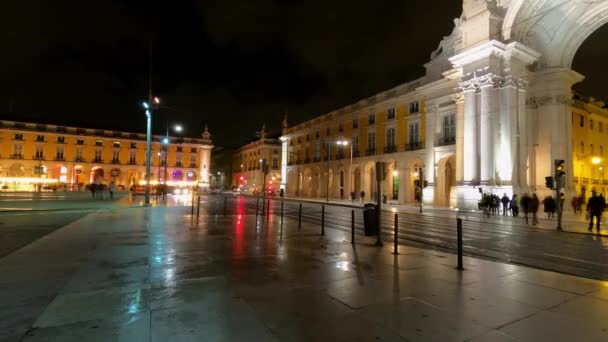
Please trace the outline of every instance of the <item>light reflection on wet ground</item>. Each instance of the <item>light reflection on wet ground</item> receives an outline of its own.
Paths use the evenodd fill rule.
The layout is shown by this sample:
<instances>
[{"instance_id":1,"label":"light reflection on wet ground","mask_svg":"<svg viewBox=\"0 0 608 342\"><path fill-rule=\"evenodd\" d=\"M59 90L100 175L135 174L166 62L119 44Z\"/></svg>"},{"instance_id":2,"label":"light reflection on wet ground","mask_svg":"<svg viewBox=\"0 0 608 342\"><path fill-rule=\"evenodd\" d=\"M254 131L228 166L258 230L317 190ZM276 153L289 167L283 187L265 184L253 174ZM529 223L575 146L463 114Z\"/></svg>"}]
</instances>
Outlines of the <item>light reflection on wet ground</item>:
<instances>
[{"instance_id":1,"label":"light reflection on wet ground","mask_svg":"<svg viewBox=\"0 0 608 342\"><path fill-rule=\"evenodd\" d=\"M320 237L318 225L305 222L300 231L295 220L288 218L282 224L279 216L257 217L244 201L237 200L226 217L213 199L205 199L198 223L190 217L190 207L162 207L113 210L91 215L0 261L0 272L14 275L1 283L3 308L0 317L12 317L0 323L1 338L19 337L29 328L24 341L48 340L153 341L223 340L236 341L308 340L461 341L477 338L491 340L497 336L532 341L543 335L592 341L607 337L601 328L606 322L588 317L608 307L608 284L591 280L465 257L466 272L454 270L455 256L437 251L401 246L399 256L392 255L392 246L373 247L374 239L357 236L358 244L350 245L350 232L327 228L325 237ZM57 264L68 268L55 269Z\"/></svg>"}]
</instances>

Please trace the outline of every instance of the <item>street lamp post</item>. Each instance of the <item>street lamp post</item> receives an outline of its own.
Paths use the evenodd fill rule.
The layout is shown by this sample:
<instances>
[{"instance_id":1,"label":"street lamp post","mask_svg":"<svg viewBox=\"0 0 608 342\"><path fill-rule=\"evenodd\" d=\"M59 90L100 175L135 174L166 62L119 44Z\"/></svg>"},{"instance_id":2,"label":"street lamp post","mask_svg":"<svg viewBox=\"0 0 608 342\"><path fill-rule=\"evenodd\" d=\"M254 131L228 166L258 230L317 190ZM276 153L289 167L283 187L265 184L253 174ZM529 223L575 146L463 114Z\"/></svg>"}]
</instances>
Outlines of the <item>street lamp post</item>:
<instances>
[{"instance_id":1,"label":"street lamp post","mask_svg":"<svg viewBox=\"0 0 608 342\"><path fill-rule=\"evenodd\" d=\"M150 204L150 196L151 188L150 184L151 160L151 136L152 114L152 110L151 105L144 101L143 105L145 109L145 113L147 118L147 125L146 148L146 183L145 202L146 206Z\"/></svg>"},{"instance_id":2,"label":"street lamp post","mask_svg":"<svg viewBox=\"0 0 608 342\"><path fill-rule=\"evenodd\" d=\"M338 141L337 144L343 146L349 146L350 148L350 158L349 177L349 189L352 194L353 190L353 181L351 180L351 176L353 161L353 146L346 140L341 140L343 141ZM351 196L351 200L354 200L354 196Z\"/></svg>"}]
</instances>

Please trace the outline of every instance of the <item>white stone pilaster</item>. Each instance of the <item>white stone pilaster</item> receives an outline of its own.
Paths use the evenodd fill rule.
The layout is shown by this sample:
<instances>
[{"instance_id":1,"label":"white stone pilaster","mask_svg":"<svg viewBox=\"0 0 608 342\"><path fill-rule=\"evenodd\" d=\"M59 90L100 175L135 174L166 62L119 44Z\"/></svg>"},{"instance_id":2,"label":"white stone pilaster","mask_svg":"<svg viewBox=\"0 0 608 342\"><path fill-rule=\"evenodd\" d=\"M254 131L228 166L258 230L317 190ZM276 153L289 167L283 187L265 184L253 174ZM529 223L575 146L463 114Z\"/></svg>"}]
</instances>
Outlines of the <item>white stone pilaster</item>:
<instances>
[{"instance_id":1,"label":"white stone pilaster","mask_svg":"<svg viewBox=\"0 0 608 342\"><path fill-rule=\"evenodd\" d=\"M463 158L464 162L463 175L465 185L473 183L478 179L477 169L478 171L477 148L477 112L476 89L473 84L469 83L469 84L464 85L464 109L463 132L463 140L464 144L463 149L464 154Z\"/></svg>"},{"instance_id":2,"label":"white stone pilaster","mask_svg":"<svg viewBox=\"0 0 608 342\"><path fill-rule=\"evenodd\" d=\"M494 163L494 117L496 113L495 98L495 93L493 75L488 75L482 79L481 90L481 106L479 114L480 131L480 144L479 148L480 154L480 178L481 184L488 185L493 184L495 172Z\"/></svg>"}]
</instances>

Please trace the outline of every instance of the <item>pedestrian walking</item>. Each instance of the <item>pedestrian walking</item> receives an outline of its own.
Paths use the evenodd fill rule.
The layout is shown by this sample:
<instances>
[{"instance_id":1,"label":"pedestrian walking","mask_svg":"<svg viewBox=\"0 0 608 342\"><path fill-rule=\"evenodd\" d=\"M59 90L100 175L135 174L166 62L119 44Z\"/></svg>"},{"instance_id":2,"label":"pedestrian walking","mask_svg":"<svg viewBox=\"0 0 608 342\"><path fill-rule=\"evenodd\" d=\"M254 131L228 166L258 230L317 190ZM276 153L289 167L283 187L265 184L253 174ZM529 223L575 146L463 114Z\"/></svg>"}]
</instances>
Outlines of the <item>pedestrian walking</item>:
<instances>
[{"instance_id":1,"label":"pedestrian walking","mask_svg":"<svg viewBox=\"0 0 608 342\"><path fill-rule=\"evenodd\" d=\"M513 217L518 217L519 212L519 208L517 200L517 195L515 194L513 194L513 196L510 202L510 209L512 213Z\"/></svg>"},{"instance_id":2,"label":"pedestrian walking","mask_svg":"<svg viewBox=\"0 0 608 342\"><path fill-rule=\"evenodd\" d=\"M553 217L555 212L556 207L556 203L554 199L550 196L546 196L543 201L543 203L544 211L548 219Z\"/></svg>"},{"instance_id":3,"label":"pedestrian walking","mask_svg":"<svg viewBox=\"0 0 608 342\"><path fill-rule=\"evenodd\" d=\"M92 199L95 199L96 198L96 194L97 186L95 183L91 183L89 188L92 196Z\"/></svg>"},{"instance_id":4,"label":"pedestrian walking","mask_svg":"<svg viewBox=\"0 0 608 342\"><path fill-rule=\"evenodd\" d=\"M501 201L503 208L503 216L506 216L509 209L510 200L506 193L504 193L502 199L501 197Z\"/></svg>"},{"instance_id":5,"label":"pedestrian walking","mask_svg":"<svg viewBox=\"0 0 608 342\"><path fill-rule=\"evenodd\" d=\"M116 191L116 187L115 182L111 182L111 183L108 190L109 190L110 200L114 200L114 192Z\"/></svg>"},{"instance_id":6,"label":"pedestrian walking","mask_svg":"<svg viewBox=\"0 0 608 342\"><path fill-rule=\"evenodd\" d=\"M598 234L600 231L601 217L604 210L605 210L606 204L605 200L603 196L597 196L596 191L592 191L592 195L587 204L587 217L589 220L589 224L588 229L591 233L593 226L593 221L595 216L596 222L596 230Z\"/></svg>"},{"instance_id":7,"label":"pedestrian walking","mask_svg":"<svg viewBox=\"0 0 608 342\"><path fill-rule=\"evenodd\" d=\"M537 214L539 207L540 203L539 199L535 193L534 193L531 198L530 203L530 211L532 215L532 224L534 225L538 224L538 219Z\"/></svg>"},{"instance_id":8,"label":"pedestrian walking","mask_svg":"<svg viewBox=\"0 0 608 342\"><path fill-rule=\"evenodd\" d=\"M363 190L361 190L360 195L361 202L362 204L365 200L365 191Z\"/></svg>"}]
</instances>

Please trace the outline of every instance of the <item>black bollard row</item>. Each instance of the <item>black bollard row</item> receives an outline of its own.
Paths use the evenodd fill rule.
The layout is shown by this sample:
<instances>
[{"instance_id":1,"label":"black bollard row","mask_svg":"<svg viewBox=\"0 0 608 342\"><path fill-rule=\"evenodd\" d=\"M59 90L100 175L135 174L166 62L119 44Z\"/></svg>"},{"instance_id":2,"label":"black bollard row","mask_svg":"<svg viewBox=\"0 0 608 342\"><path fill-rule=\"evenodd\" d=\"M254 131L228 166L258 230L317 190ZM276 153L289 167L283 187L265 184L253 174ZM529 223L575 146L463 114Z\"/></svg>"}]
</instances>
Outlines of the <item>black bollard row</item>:
<instances>
[{"instance_id":1,"label":"black bollard row","mask_svg":"<svg viewBox=\"0 0 608 342\"><path fill-rule=\"evenodd\" d=\"M457 222L457 238L458 258L458 265L457 269L459 270L463 270L463 249L462 244L463 240L462 231L462 219L458 217Z\"/></svg>"}]
</instances>

